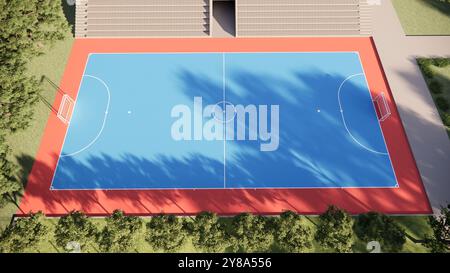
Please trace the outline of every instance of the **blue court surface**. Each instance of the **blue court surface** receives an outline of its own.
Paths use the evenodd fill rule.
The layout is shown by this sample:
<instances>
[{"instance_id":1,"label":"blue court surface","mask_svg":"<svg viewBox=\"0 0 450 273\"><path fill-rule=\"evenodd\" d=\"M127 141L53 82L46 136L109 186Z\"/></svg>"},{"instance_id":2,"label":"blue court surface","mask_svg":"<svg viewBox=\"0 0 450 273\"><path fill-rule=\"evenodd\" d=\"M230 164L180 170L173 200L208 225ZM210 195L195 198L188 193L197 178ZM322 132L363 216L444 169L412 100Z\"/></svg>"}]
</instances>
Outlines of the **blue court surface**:
<instances>
[{"instance_id":1,"label":"blue court surface","mask_svg":"<svg viewBox=\"0 0 450 273\"><path fill-rule=\"evenodd\" d=\"M359 56L353 52L331 53L181 53L159 54L90 54L52 183L52 189L176 189L272 188L397 187L397 182Z\"/></svg>"}]
</instances>

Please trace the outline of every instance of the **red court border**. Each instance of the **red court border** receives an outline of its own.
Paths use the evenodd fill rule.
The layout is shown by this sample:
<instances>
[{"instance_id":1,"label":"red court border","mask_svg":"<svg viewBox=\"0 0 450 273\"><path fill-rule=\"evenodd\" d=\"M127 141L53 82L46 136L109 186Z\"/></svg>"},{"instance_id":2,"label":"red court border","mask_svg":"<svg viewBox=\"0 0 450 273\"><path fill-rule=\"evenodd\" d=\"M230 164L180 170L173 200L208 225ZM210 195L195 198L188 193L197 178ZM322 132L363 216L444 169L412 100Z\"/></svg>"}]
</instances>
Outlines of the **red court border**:
<instances>
[{"instance_id":1,"label":"red court border","mask_svg":"<svg viewBox=\"0 0 450 273\"><path fill-rule=\"evenodd\" d=\"M147 215L166 213L182 215L191 215L206 210L215 212L221 215L231 215L243 212L251 212L259 214L277 214L285 210L292 210L304 214L320 214L332 203L354 214L361 213L373 210L391 214L428 214L432 211L391 92L387 83L373 40L365 37L341 38L321 37L323 38L267 38L199 39L195 38L183 39L174 38L158 39L76 39L60 87L75 99L89 53L134 53L157 52L308 52L351 51L359 52L372 95L376 96L380 91L387 91L389 105L392 110L392 116L382 123L382 128L399 184L399 188L295 189L232 189L198 190L70 190L51 191L50 186L67 127L54 115L50 115L36 159L29 177L27 186L18 211L18 215L25 215L31 212L41 211L50 216L57 216L66 214L72 210L81 210L90 215L109 215L116 209L122 209L126 214ZM54 103L56 107L60 104L61 97L57 97Z\"/></svg>"}]
</instances>

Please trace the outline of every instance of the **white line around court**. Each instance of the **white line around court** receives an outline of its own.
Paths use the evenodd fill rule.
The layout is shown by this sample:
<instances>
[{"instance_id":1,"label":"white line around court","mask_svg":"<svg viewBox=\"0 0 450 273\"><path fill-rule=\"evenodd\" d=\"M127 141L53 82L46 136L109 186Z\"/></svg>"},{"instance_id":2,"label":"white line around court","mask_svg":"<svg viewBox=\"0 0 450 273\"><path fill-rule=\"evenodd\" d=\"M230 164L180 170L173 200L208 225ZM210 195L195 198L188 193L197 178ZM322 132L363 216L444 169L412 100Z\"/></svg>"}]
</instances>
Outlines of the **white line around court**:
<instances>
[{"instance_id":1,"label":"white line around court","mask_svg":"<svg viewBox=\"0 0 450 273\"><path fill-rule=\"evenodd\" d=\"M86 150L92 146L99 138L103 132L104 128L105 127L109 109L110 107L110 101L111 97L110 90L107 84L101 79L97 77L90 75L84 75L84 77L86 77L94 79L98 81L104 86L108 96L107 104L101 128L95 138L88 144L86 146L75 152L67 154L61 154L60 158L67 157L71 157L76 155Z\"/></svg>"},{"instance_id":2,"label":"white line around court","mask_svg":"<svg viewBox=\"0 0 450 273\"><path fill-rule=\"evenodd\" d=\"M382 137L387 151L388 153L389 160L392 171L394 174L397 185L398 187L398 180L397 175L394 168L392 159L390 154L389 153L389 148L387 144L386 139L383 132L380 120L378 118L378 123L379 129L381 132ZM368 90L372 101L374 100L373 95L372 97L372 92L370 91L370 87L366 76L364 76L364 78L367 90ZM365 72L364 67L362 64L362 60L360 54L358 53L359 62L361 66L362 72L363 70L364 75L366 75ZM374 113L377 115L376 109L374 103L372 103Z\"/></svg>"},{"instance_id":3,"label":"white line around court","mask_svg":"<svg viewBox=\"0 0 450 273\"><path fill-rule=\"evenodd\" d=\"M65 157L74 156L90 148L99 138L103 132L106 122L110 105L111 94L108 85L100 78L90 75L84 75L84 77L92 78L100 82L106 89L108 96L108 101L101 129L95 138L87 145L78 151L68 154L61 154L60 158ZM361 76L365 77L365 73L359 73L350 76L343 81L340 86L338 92L338 100L342 119L346 130L352 139L360 146L369 151L374 153L388 156L389 154L373 150L365 146L361 143L352 135L347 126L343 112L340 99L340 92L345 83L354 77ZM355 186L333 187L303 187L299 186L293 187L258 187L254 189L300 189L298 188L307 189L319 189L340 188L344 189L359 188L398 188L398 184L394 186ZM146 189L157 190L191 189L219 189L217 188L144 188L109 188L73 189L52 189L53 190L59 190L61 191L68 190L135 190L139 189L142 190ZM223 133L224 135L223 149L224 153L223 158L223 187L229 189L251 189L249 188L233 187L227 188L226 179L226 123L223 123L224 127ZM226 53L222 52L222 83L223 109L225 109L226 99ZM358 52L266 52L268 53L356 53ZM243 53L247 54L252 52L230 52L231 53ZM149 54L147 53L123 53L126 54ZM267 53L265 52L254 52L252 53ZM104 53L106 55L108 54L115 55L117 54ZM205 54L216 53L214 52L209 52ZM173 53L161 53L164 54L175 54ZM186 54L184 53L174 53L177 54ZM194 52L185 52L191 54ZM103 53L94 53L99 55Z\"/></svg>"},{"instance_id":4,"label":"white line around court","mask_svg":"<svg viewBox=\"0 0 450 273\"><path fill-rule=\"evenodd\" d=\"M386 155L387 157L388 153L387 152L383 152L377 151L366 146L356 139L353 135L348 128L345 118L344 111L342 107L341 99L340 98L340 94L345 83L354 78L360 76L365 77L364 73L358 73L352 75L348 77L343 81L339 87L337 96L338 100L339 108L344 127L348 134L350 136L353 141L366 150L373 153L381 155Z\"/></svg>"}]
</instances>

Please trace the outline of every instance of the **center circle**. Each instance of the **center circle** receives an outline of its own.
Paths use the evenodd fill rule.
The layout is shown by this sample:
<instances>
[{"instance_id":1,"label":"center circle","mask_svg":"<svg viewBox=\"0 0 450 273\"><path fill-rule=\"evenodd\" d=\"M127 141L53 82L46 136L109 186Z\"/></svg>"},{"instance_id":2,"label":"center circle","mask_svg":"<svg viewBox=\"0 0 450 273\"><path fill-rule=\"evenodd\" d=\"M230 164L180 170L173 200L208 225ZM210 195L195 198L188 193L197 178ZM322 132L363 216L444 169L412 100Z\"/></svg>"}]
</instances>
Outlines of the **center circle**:
<instances>
[{"instance_id":1,"label":"center circle","mask_svg":"<svg viewBox=\"0 0 450 273\"><path fill-rule=\"evenodd\" d=\"M215 112L214 110L213 116L215 120L221 123L227 123L233 121L236 115L236 110L234 105L230 102L223 100L214 105ZM232 108L233 114L230 118L227 114L227 109L229 112ZM216 115L217 112L223 113L220 116Z\"/></svg>"}]
</instances>

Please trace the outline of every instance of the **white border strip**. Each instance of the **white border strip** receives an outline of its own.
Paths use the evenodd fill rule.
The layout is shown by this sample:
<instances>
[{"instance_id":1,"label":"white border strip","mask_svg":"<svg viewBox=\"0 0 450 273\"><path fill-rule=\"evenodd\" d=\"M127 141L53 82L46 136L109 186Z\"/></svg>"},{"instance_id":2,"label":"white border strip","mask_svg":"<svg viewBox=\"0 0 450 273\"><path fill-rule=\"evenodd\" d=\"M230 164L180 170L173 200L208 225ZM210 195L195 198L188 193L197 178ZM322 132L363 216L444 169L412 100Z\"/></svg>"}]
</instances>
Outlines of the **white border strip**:
<instances>
[{"instance_id":1,"label":"white border strip","mask_svg":"<svg viewBox=\"0 0 450 273\"><path fill-rule=\"evenodd\" d=\"M356 139L353 135L348 128L347 123L345 119L344 111L342 107L341 99L340 98L340 94L342 90L342 88L346 83L347 82L352 79L360 76L365 77L364 73L358 73L352 75L348 77L340 84L337 95L340 113L343 124L346 131L353 141L364 149L368 151L376 154L383 155L387 156L389 154L386 152L380 152L370 148L366 146ZM370 103L373 103L372 99ZM378 116L377 119L378 121Z\"/></svg>"},{"instance_id":2,"label":"white border strip","mask_svg":"<svg viewBox=\"0 0 450 273\"><path fill-rule=\"evenodd\" d=\"M364 72L364 68L358 51L303 51L299 52L295 51L278 52L262 51L255 52L148 52L112 53L89 53L85 68L86 71L91 55L132 55L141 54L150 55L165 54L169 55L188 54L259 54L267 53L274 54L290 54L294 53L301 54L318 54L354 53L358 55L360 66L366 82L367 89L372 99L372 95ZM227 187L226 190L255 190L262 189L260 190L271 189L388 189L399 188L398 180L388 151L391 167L396 179L397 183L395 186L355 186L333 187L325 187L321 186L317 187L304 187L300 186L292 187ZM140 190L211 190L222 190L225 189L220 187L208 188L152 188L141 188L137 187L133 188L84 188L86 189L75 188L53 189L53 180L52 181L51 190L58 191L92 191L96 190L101 191L122 191L127 190L131 191ZM381 126L379 123L379 128L384 141L386 149L388 149ZM53 179L54 179L59 162L59 158L53 174ZM82 81L80 83L77 94L78 95L81 87ZM374 104L373 107L376 116L376 110ZM62 150L64 146L64 141L61 149ZM67 135L67 129L66 134Z\"/></svg>"}]
</instances>

